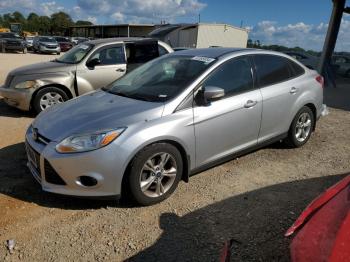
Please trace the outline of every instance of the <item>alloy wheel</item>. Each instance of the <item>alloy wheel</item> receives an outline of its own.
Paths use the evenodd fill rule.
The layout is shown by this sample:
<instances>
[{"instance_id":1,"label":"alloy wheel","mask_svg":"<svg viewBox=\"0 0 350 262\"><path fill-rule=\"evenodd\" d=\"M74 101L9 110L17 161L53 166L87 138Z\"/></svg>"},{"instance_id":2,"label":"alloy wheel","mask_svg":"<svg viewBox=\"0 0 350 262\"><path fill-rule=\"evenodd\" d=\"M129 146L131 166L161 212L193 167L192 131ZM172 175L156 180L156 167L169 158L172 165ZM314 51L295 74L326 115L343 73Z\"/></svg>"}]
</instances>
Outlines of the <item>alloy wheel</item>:
<instances>
[{"instance_id":1,"label":"alloy wheel","mask_svg":"<svg viewBox=\"0 0 350 262\"><path fill-rule=\"evenodd\" d=\"M303 112L299 117L296 124L295 131L295 136L298 142L303 142L307 139L309 135L311 130L312 124L311 116L307 112Z\"/></svg>"},{"instance_id":2,"label":"alloy wheel","mask_svg":"<svg viewBox=\"0 0 350 262\"><path fill-rule=\"evenodd\" d=\"M140 187L143 194L149 197L157 197L161 196L167 192L173 185L177 175L177 167L175 159L171 154L163 152L155 154L151 157L145 162L140 174Z\"/></svg>"}]
</instances>

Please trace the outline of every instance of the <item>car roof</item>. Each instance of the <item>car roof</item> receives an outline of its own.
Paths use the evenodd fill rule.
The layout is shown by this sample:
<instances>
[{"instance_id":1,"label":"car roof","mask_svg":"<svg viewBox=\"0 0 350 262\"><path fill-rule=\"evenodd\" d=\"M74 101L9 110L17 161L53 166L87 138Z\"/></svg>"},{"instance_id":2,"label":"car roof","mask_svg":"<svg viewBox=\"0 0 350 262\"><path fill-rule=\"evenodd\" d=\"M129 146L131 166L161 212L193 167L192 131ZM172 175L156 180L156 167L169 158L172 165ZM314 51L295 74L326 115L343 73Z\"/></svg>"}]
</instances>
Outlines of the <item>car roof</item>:
<instances>
[{"instance_id":1,"label":"car roof","mask_svg":"<svg viewBox=\"0 0 350 262\"><path fill-rule=\"evenodd\" d=\"M152 40L157 41L159 40L151 38L135 37L118 37L116 38L106 38L102 39L90 40L89 43L97 45L100 45L108 43L121 42L131 42L144 41L148 41Z\"/></svg>"},{"instance_id":2,"label":"car roof","mask_svg":"<svg viewBox=\"0 0 350 262\"><path fill-rule=\"evenodd\" d=\"M213 58L215 59L228 54L235 53L243 51L256 51L259 49L241 48L230 48L217 47L213 48L207 48L191 49L180 51L178 51L171 54L174 55L181 55L198 56L202 56L206 57Z\"/></svg>"}]
</instances>

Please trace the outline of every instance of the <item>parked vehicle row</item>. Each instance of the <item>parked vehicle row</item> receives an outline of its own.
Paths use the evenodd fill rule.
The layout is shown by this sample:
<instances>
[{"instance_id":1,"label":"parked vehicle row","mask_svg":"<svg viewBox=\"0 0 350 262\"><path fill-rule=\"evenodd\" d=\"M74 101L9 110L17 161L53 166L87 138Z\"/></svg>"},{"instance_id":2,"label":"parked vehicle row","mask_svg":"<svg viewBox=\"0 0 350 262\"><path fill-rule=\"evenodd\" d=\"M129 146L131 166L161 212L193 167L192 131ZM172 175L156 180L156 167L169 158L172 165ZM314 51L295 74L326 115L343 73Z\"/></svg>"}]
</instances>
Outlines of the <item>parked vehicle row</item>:
<instances>
[{"instance_id":1,"label":"parked vehicle row","mask_svg":"<svg viewBox=\"0 0 350 262\"><path fill-rule=\"evenodd\" d=\"M335 73L342 76L349 78L350 78L350 56L342 55L334 55L332 58L331 65ZM319 62L319 57L313 56L309 54L305 53L292 51L285 52L285 53L291 56L299 61L309 68L312 69L316 70L318 68Z\"/></svg>"},{"instance_id":2,"label":"parked vehicle row","mask_svg":"<svg viewBox=\"0 0 350 262\"><path fill-rule=\"evenodd\" d=\"M180 180L188 181L190 175L244 153L273 142L283 140L291 147L302 147L309 139L316 126L316 121L327 111L323 103L323 78L289 56L274 52L249 49L216 48L196 49L174 52L164 43L150 39L125 38L117 41L97 40L78 45L58 59L47 63L21 68L10 73L6 81L6 86L0 89L8 104L27 110L32 106L38 111L42 111L28 129L25 138L29 169L45 191L67 195L116 198L124 193L142 205L155 204L169 197L175 190ZM82 94L86 94L62 104L65 100ZM96 92L88 92L99 88Z\"/></svg>"}]
</instances>

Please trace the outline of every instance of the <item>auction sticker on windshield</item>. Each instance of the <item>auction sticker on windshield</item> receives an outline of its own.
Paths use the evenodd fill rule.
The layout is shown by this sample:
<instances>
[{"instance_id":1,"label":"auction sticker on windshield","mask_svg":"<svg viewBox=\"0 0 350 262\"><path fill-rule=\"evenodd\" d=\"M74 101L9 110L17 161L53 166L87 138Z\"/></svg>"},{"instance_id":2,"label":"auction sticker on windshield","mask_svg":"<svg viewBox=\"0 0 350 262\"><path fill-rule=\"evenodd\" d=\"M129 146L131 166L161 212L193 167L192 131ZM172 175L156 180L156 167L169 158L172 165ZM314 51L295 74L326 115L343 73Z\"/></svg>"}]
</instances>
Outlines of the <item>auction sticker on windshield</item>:
<instances>
[{"instance_id":1,"label":"auction sticker on windshield","mask_svg":"<svg viewBox=\"0 0 350 262\"><path fill-rule=\"evenodd\" d=\"M193 60L200 61L206 63L204 64L208 64L214 61L215 59L207 57L200 56L196 56L191 59Z\"/></svg>"}]
</instances>

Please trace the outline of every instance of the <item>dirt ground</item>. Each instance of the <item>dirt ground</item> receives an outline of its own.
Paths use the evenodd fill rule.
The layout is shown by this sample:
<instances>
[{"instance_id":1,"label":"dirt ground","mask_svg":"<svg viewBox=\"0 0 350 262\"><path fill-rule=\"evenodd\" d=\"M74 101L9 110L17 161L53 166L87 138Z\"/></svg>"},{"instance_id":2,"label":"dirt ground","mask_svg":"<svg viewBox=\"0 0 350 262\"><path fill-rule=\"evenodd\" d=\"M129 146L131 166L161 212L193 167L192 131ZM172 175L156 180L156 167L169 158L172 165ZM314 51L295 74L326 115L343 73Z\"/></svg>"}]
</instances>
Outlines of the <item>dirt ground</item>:
<instances>
[{"instance_id":1,"label":"dirt ground","mask_svg":"<svg viewBox=\"0 0 350 262\"><path fill-rule=\"evenodd\" d=\"M221 248L226 240L234 239L232 261L289 261L288 246L290 242L283 234L309 202L328 187L338 181L350 172L350 113L342 103L338 106L333 92L349 92L350 82L342 80L339 90L331 90L332 108L329 115L320 120L316 130L308 144L299 149L286 149L280 143L270 146L206 171L190 178L190 183L180 183L179 187L171 198L157 205L150 207L136 207L129 203L80 199L44 193L31 176L26 167L26 159L23 141L25 130L33 119L33 115L9 107L0 99L0 261L206 261L218 261ZM0 54L0 84L4 81L7 72L13 68L30 62L47 60L55 57L30 54ZM5 242L13 238L16 242L14 253L10 255Z\"/></svg>"}]
</instances>

